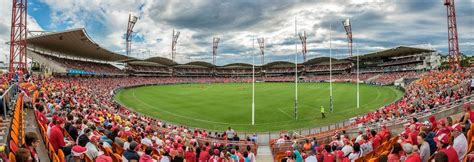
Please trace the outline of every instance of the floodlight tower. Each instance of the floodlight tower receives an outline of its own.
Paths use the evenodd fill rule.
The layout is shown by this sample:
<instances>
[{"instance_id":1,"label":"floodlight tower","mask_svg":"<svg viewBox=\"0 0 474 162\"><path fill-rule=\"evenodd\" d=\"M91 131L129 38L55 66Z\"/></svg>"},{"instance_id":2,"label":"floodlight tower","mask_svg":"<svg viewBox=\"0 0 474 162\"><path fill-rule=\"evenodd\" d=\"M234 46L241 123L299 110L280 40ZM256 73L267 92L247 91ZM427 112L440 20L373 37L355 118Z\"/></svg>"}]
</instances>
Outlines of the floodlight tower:
<instances>
[{"instance_id":1,"label":"floodlight tower","mask_svg":"<svg viewBox=\"0 0 474 162\"><path fill-rule=\"evenodd\" d=\"M173 28L172 42L172 46L171 59L173 61L175 61L176 49L177 41L180 33L179 31L175 31Z\"/></svg>"},{"instance_id":2,"label":"floodlight tower","mask_svg":"<svg viewBox=\"0 0 474 162\"><path fill-rule=\"evenodd\" d=\"M343 26L345 29L347 37L348 43L348 52L350 58L352 55L352 35L351 24L349 19L345 19L347 20L342 21Z\"/></svg>"},{"instance_id":3,"label":"floodlight tower","mask_svg":"<svg viewBox=\"0 0 474 162\"><path fill-rule=\"evenodd\" d=\"M264 63L264 49L265 47L264 38L258 38L257 40L259 45L261 57L261 64L263 67Z\"/></svg>"},{"instance_id":4,"label":"floodlight tower","mask_svg":"<svg viewBox=\"0 0 474 162\"><path fill-rule=\"evenodd\" d=\"M306 47L307 43L306 42L307 38L304 30L303 33L299 33L299 37L301 41L302 47L302 51L304 62L308 61L307 60L306 56L307 52L307 47L306 49L307 45Z\"/></svg>"},{"instance_id":5,"label":"floodlight tower","mask_svg":"<svg viewBox=\"0 0 474 162\"><path fill-rule=\"evenodd\" d=\"M460 66L460 55L459 51L458 38L457 27L456 18L455 5L454 0L445 0L444 4L447 8L447 15L448 35L448 48L450 60L450 64L451 68L459 68Z\"/></svg>"},{"instance_id":6,"label":"floodlight tower","mask_svg":"<svg viewBox=\"0 0 474 162\"><path fill-rule=\"evenodd\" d=\"M27 59L26 55L27 45L27 4L28 4L27 0L13 0L12 7L11 31L10 38L10 50L9 69L8 80L12 79L16 71L16 70L26 72L27 68Z\"/></svg>"},{"instance_id":7,"label":"floodlight tower","mask_svg":"<svg viewBox=\"0 0 474 162\"><path fill-rule=\"evenodd\" d=\"M216 37L215 37L213 39L213 65L216 66L216 60L218 45L220 38Z\"/></svg>"},{"instance_id":8,"label":"floodlight tower","mask_svg":"<svg viewBox=\"0 0 474 162\"><path fill-rule=\"evenodd\" d=\"M131 54L131 46L133 30L134 26L136 23L138 19L138 17L136 16L131 15L133 14L129 14L129 18L127 27L126 40L126 52L127 56L130 56Z\"/></svg>"}]
</instances>

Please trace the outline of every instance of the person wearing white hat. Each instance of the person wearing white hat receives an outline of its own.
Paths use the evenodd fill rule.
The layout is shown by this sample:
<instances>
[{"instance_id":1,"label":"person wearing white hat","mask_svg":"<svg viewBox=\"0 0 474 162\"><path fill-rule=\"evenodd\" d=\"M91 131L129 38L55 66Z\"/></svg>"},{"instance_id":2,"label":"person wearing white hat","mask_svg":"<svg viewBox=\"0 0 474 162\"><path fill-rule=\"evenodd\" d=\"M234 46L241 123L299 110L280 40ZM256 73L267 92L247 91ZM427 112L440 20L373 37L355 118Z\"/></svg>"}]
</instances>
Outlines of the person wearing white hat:
<instances>
[{"instance_id":1,"label":"person wearing white hat","mask_svg":"<svg viewBox=\"0 0 474 162\"><path fill-rule=\"evenodd\" d=\"M453 145L453 146L457 153L460 162L461 161L462 161L467 152L467 149L468 145L467 140L465 136L462 132L462 128L460 124L458 123L459 124L454 124L452 127L452 131L451 133L454 138Z\"/></svg>"},{"instance_id":2,"label":"person wearing white hat","mask_svg":"<svg viewBox=\"0 0 474 162\"><path fill-rule=\"evenodd\" d=\"M85 160L85 153L87 152L87 148L83 147L79 145L74 145L71 150L71 154L66 158L66 162L84 162Z\"/></svg>"}]
</instances>

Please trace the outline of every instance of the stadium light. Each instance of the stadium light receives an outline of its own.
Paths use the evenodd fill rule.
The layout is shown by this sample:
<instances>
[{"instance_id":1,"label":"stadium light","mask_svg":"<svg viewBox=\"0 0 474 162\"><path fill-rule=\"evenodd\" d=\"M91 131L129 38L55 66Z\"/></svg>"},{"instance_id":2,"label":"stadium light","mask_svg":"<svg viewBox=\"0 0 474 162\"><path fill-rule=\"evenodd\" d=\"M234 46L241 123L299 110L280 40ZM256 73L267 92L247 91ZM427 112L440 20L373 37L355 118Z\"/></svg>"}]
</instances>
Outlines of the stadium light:
<instances>
[{"instance_id":1,"label":"stadium light","mask_svg":"<svg viewBox=\"0 0 474 162\"><path fill-rule=\"evenodd\" d=\"M177 41L180 34L180 32L179 31L175 31L173 28L172 43L171 60L174 61L175 61L176 49Z\"/></svg>"},{"instance_id":2,"label":"stadium light","mask_svg":"<svg viewBox=\"0 0 474 162\"><path fill-rule=\"evenodd\" d=\"M348 54L350 58L352 55L352 34L351 23L349 19L345 19L342 23L346 32L346 34L348 42Z\"/></svg>"},{"instance_id":3,"label":"stadium light","mask_svg":"<svg viewBox=\"0 0 474 162\"><path fill-rule=\"evenodd\" d=\"M130 56L131 54L131 45L132 39L133 29L135 25L138 20L138 17L131 14L129 14L129 18L127 27L126 38L126 52L127 56Z\"/></svg>"}]
</instances>

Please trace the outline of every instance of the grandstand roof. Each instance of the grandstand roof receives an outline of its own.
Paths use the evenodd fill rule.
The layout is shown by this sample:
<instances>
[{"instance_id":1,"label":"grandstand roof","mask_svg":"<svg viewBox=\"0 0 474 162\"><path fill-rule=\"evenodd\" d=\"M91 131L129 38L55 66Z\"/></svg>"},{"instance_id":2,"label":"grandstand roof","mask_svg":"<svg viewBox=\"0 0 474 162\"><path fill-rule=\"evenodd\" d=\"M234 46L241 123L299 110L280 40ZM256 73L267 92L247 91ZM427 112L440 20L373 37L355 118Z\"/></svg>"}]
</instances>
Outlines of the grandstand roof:
<instances>
[{"instance_id":1,"label":"grandstand roof","mask_svg":"<svg viewBox=\"0 0 474 162\"><path fill-rule=\"evenodd\" d=\"M276 62L271 62L264 65L264 67L286 67L295 66L295 64L291 62L285 61L274 61Z\"/></svg>"},{"instance_id":2,"label":"grandstand roof","mask_svg":"<svg viewBox=\"0 0 474 162\"><path fill-rule=\"evenodd\" d=\"M129 64L134 65L149 66L165 66L167 65L163 65L158 63L146 61L139 60L135 60L135 61L126 62Z\"/></svg>"},{"instance_id":3,"label":"grandstand roof","mask_svg":"<svg viewBox=\"0 0 474 162\"><path fill-rule=\"evenodd\" d=\"M130 59L130 57L119 54L108 50L102 47L91 39L86 32L84 28L80 28L76 29L73 29L60 32L53 32L27 38L29 48L43 49L43 50L59 52L65 55L76 57L89 59L103 61L112 61L114 62L122 60Z\"/></svg>"},{"instance_id":4,"label":"grandstand roof","mask_svg":"<svg viewBox=\"0 0 474 162\"><path fill-rule=\"evenodd\" d=\"M177 63L169 59L162 57L152 57L144 60L145 61L153 62L161 64L168 66L177 65Z\"/></svg>"},{"instance_id":5,"label":"grandstand roof","mask_svg":"<svg viewBox=\"0 0 474 162\"><path fill-rule=\"evenodd\" d=\"M200 65L186 64L179 64L173 67L178 68L198 68L203 69L201 68L206 68L206 69L210 67L208 67Z\"/></svg>"},{"instance_id":6,"label":"grandstand roof","mask_svg":"<svg viewBox=\"0 0 474 162\"><path fill-rule=\"evenodd\" d=\"M242 63L232 63L228 64L221 67L252 67L252 64Z\"/></svg>"},{"instance_id":7,"label":"grandstand roof","mask_svg":"<svg viewBox=\"0 0 474 162\"><path fill-rule=\"evenodd\" d=\"M384 50L373 52L359 56L360 59L371 59L376 58L391 57L395 57L406 56L420 53L429 52L435 52L435 50L428 49L416 47L403 46L400 46L396 47ZM353 56L348 59L355 60L356 58L356 56Z\"/></svg>"},{"instance_id":8,"label":"grandstand roof","mask_svg":"<svg viewBox=\"0 0 474 162\"><path fill-rule=\"evenodd\" d=\"M210 68L215 66L210 63L202 61L194 61L192 62L186 63L186 65L195 65L207 67Z\"/></svg>"}]
</instances>

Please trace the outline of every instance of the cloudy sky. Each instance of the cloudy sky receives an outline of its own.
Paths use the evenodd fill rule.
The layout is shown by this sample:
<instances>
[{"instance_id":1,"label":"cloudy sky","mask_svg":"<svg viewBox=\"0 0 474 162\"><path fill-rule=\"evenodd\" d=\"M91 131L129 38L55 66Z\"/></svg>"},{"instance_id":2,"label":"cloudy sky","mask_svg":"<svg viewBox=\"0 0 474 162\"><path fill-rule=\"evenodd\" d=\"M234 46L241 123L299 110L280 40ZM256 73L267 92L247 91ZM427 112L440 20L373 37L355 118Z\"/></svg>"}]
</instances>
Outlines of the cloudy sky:
<instances>
[{"instance_id":1,"label":"cloudy sky","mask_svg":"<svg viewBox=\"0 0 474 162\"><path fill-rule=\"evenodd\" d=\"M340 58L347 57L346 37L341 21L347 18L351 18L354 41L354 54L359 47L360 53L375 51L402 45L412 45L427 44L443 53L447 53L447 36L446 9L441 0L277 0L194 0L190 1L178 0L28 0L29 30L58 31L75 28L85 28L94 41L111 50L123 54L125 53L125 35L128 18L128 14L132 13L140 17L135 27L135 32L132 56L142 58L155 56L170 57L172 32L173 28L182 32L178 40L177 53L177 62L182 63L193 61L212 61L212 37L221 37L218 51L217 64L221 65L234 62L251 62L251 54L257 52L252 46L253 36L265 38L265 49L266 61L289 60L293 61L295 50L295 16L297 20L298 32L306 31L307 37L308 58L312 58L329 55L329 32L332 31L333 55ZM474 54L474 0L456 0L457 21L461 53ZM11 0L1 0L0 11L0 42L9 42L11 12ZM9 47L3 43L0 46L0 60L5 60ZM302 47L298 44L298 51Z\"/></svg>"}]
</instances>

